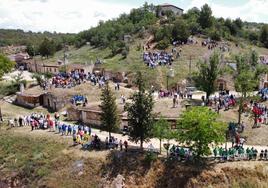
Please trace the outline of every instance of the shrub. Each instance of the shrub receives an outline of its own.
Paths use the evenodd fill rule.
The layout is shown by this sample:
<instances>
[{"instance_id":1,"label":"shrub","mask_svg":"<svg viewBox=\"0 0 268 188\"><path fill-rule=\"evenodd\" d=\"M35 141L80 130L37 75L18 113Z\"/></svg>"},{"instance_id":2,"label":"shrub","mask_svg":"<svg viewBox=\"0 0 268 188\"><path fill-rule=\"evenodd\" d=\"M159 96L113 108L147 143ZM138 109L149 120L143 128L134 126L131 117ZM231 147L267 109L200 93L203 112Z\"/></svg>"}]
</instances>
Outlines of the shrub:
<instances>
[{"instance_id":1,"label":"shrub","mask_svg":"<svg viewBox=\"0 0 268 188\"><path fill-rule=\"evenodd\" d=\"M157 44L157 48L161 50L163 50L167 48L169 46L170 42L168 39L164 39L162 40Z\"/></svg>"},{"instance_id":2,"label":"shrub","mask_svg":"<svg viewBox=\"0 0 268 188\"><path fill-rule=\"evenodd\" d=\"M152 152L147 152L144 159L145 163L150 164L155 161L157 160L157 154Z\"/></svg>"},{"instance_id":3,"label":"shrub","mask_svg":"<svg viewBox=\"0 0 268 188\"><path fill-rule=\"evenodd\" d=\"M219 41L221 40L221 36L219 32L220 31L213 30L211 32L210 30L209 36L212 40Z\"/></svg>"}]
</instances>

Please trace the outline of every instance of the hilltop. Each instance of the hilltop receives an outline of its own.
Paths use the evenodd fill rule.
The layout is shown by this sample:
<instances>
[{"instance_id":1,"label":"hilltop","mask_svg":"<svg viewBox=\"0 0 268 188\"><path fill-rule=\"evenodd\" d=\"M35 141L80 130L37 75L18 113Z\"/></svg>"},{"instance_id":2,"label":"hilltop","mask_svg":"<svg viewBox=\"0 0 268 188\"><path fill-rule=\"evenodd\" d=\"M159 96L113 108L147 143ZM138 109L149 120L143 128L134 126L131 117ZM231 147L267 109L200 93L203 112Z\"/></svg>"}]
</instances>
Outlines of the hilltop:
<instances>
[{"instance_id":1,"label":"hilltop","mask_svg":"<svg viewBox=\"0 0 268 188\"><path fill-rule=\"evenodd\" d=\"M234 20L213 17L210 7L204 5L201 10L194 8L185 13L180 16L176 15L171 11L165 11L163 16L159 16L159 6L144 4L144 6L138 9L134 9L128 14L123 14L117 19L100 22L98 26L82 32L78 33L75 38L69 45L69 47L58 51L47 59L42 59L42 62L55 63L59 60L63 60L65 51L68 63L81 64L93 64L100 59L102 63L101 67L114 72L122 72L126 73L129 79L138 70L143 72L146 78L148 86L153 85L157 88L162 88L166 86L166 76L170 67L166 66L158 66L154 69L148 68L143 61L143 52L157 52L164 51L171 53L174 48L178 52L181 51L179 57L174 59L172 67L175 71L174 79L170 79L170 84L174 86L178 83L183 82L189 75L189 71L194 72L198 61L208 57L212 53L207 46L202 46L202 42L211 40L219 45L216 50L223 54L221 61L224 63L234 62L235 55L253 50L260 55L268 55L268 51L266 47L266 42L265 35L268 31L265 24L244 22L238 18ZM220 51L218 47L229 49L224 51ZM174 42L179 44L174 47ZM208 21L209 25L203 24ZM191 71L189 66L191 60ZM203 17L208 20L202 20ZM227 67L223 65L223 69Z\"/></svg>"}]
</instances>

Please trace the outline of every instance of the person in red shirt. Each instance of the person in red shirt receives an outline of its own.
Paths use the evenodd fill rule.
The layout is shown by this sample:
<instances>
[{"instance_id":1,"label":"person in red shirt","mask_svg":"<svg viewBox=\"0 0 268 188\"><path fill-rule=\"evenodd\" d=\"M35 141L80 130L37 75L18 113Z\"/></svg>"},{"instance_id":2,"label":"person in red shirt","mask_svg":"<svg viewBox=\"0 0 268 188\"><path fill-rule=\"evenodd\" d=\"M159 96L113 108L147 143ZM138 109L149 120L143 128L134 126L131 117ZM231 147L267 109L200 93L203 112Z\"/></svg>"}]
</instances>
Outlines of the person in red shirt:
<instances>
[{"instance_id":1,"label":"person in red shirt","mask_svg":"<svg viewBox=\"0 0 268 188\"><path fill-rule=\"evenodd\" d=\"M125 139L124 144L126 153L128 148L128 143Z\"/></svg>"}]
</instances>

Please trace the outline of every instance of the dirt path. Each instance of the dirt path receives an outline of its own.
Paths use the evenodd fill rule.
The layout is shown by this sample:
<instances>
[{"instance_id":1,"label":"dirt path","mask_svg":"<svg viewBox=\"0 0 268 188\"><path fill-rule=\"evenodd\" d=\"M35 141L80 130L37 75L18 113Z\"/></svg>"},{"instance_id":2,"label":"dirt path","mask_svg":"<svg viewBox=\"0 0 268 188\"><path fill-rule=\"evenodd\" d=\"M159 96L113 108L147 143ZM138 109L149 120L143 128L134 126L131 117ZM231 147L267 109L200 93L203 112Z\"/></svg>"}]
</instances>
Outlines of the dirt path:
<instances>
[{"instance_id":1,"label":"dirt path","mask_svg":"<svg viewBox=\"0 0 268 188\"><path fill-rule=\"evenodd\" d=\"M16 134L28 136L32 136L38 138L43 137L41 138L46 138L50 140L52 139L62 144L66 144L70 146L72 146L73 142L72 141L72 136L62 136L59 134L55 132L51 132L47 130L36 130L32 131L30 130L30 126L23 126L25 127L13 128L8 131L11 131ZM152 149L159 150L160 146L159 145L159 140L154 138L147 143L144 143L144 148L147 149ZM128 139L128 136L123 136L122 134L112 133L112 137L113 136L119 140L123 141L128 140L128 142L130 146L134 147L138 147L141 145L138 143L130 142ZM108 136L108 132L97 130L99 129L92 129L92 135L98 135L101 140L104 141ZM268 145L244 145L244 148L250 147L249 148L253 147L258 150L259 154L261 150L263 150L268 149ZM72 149L79 149L82 153L79 155L84 155L89 156L83 152L85 151L80 150L80 146L77 146ZM170 143L173 144L177 144L176 140L171 140ZM164 148L164 143L168 142L163 140L162 144L162 148ZM227 143L227 147L229 148L231 147L231 143ZM225 143L220 146L225 147ZM107 155L107 152L103 152L103 154ZM90 156L94 156L93 152Z\"/></svg>"}]
</instances>

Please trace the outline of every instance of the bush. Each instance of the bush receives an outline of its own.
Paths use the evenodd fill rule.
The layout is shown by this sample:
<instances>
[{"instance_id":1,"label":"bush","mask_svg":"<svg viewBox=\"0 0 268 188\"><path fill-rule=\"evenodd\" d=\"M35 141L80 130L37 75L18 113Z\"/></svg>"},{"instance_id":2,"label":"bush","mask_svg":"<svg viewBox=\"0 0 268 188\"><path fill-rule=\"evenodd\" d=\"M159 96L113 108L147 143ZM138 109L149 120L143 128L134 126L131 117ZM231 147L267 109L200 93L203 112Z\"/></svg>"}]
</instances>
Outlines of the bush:
<instances>
[{"instance_id":1,"label":"bush","mask_svg":"<svg viewBox=\"0 0 268 188\"><path fill-rule=\"evenodd\" d=\"M144 159L145 163L150 164L155 161L157 160L157 154L152 152L147 152Z\"/></svg>"},{"instance_id":2,"label":"bush","mask_svg":"<svg viewBox=\"0 0 268 188\"><path fill-rule=\"evenodd\" d=\"M124 57L122 58L126 58L129 52L127 49L123 49L125 50L122 50L121 55Z\"/></svg>"},{"instance_id":3,"label":"bush","mask_svg":"<svg viewBox=\"0 0 268 188\"><path fill-rule=\"evenodd\" d=\"M161 50L163 50L167 48L169 46L170 42L168 39L163 39L165 40L162 40L157 44L157 48Z\"/></svg>"},{"instance_id":4,"label":"bush","mask_svg":"<svg viewBox=\"0 0 268 188\"><path fill-rule=\"evenodd\" d=\"M221 40L221 36L219 32L220 31L213 30L211 32L210 30L209 36L212 40L219 41Z\"/></svg>"}]
</instances>

